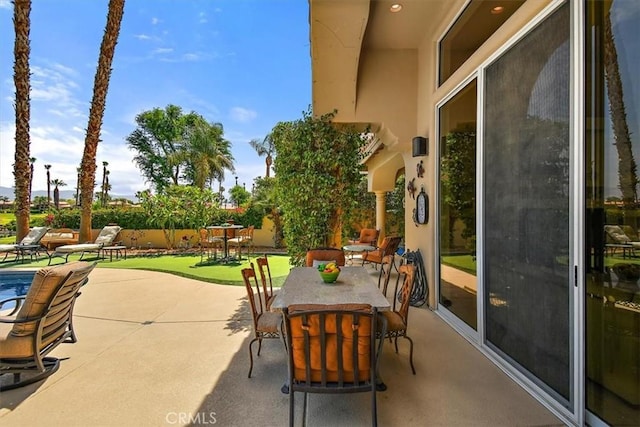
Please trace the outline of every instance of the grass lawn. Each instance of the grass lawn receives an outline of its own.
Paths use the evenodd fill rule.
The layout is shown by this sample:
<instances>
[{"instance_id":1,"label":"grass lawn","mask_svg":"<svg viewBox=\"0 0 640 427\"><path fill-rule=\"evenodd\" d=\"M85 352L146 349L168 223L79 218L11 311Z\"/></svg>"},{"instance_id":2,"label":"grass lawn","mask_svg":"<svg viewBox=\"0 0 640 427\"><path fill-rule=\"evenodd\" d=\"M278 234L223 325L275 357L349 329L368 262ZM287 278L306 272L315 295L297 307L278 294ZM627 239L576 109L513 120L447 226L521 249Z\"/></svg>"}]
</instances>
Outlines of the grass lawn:
<instances>
[{"instance_id":1,"label":"grass lawn","mask_svg":"<svg viewBox=\"0 0 640 427\"><path fill-rule=\"evenodd\" d=\"M10 223L11 221L15 221L16 218L14 213L12 212L1 212L0 215L0 225L6 225ZM30 220L39 219L45 218L47 214L48 213L31 213L30 216Z\"/></svg>"},{"instance_id":2,"label":"grass lawn","mask_svg":"<svg viewBox=\"0 0 640 427\"><path fill-rule=\"evenodd\" d=\"M112 261L106 260L98 260L98 268L138 269L165 272L188 278L219 284L236 285L243 285L241 269L249 267L249 262L246 258L241 262L225 264L198 265L200 261L200 255L162 255L150 257L132 257ZM280 287L289 273L290 268L288 255L268 255L269 264L274 287ZM42 267L47 265L48 259L42 257L39 261L21 263L7 262L0 264L0 269L9 267L27 268ZM58 264L63 262L64 258L54 258L51 264ZM78 260L80 254L69 256L69 261ZM84 260L90 261L95 260L90 253Z\"/></svg>"}]
</instances>

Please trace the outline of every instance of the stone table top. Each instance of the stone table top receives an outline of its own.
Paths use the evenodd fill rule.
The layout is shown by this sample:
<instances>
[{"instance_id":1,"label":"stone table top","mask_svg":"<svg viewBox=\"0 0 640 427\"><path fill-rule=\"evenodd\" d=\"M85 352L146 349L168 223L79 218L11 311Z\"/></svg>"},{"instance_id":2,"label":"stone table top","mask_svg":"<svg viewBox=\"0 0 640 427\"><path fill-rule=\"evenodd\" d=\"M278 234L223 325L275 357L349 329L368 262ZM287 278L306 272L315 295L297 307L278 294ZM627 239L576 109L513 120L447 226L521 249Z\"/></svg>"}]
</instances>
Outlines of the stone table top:
<instances>
[{"instance_id":1,"label":"stone table top","mask_svg":"<svg viewBox=\"0 0 640 427\"><path fill-rule=\"evenodd\" d=\"M343 267L336 282L329 284L323 282L317 269L313 267L295 267L290 272L278 293L271 306L271 311L280 311L284 308L294 304L369 304L381 311L390 310L390 303L378 288L376 283L363 267Z\"/></svg>"}]
</instances>

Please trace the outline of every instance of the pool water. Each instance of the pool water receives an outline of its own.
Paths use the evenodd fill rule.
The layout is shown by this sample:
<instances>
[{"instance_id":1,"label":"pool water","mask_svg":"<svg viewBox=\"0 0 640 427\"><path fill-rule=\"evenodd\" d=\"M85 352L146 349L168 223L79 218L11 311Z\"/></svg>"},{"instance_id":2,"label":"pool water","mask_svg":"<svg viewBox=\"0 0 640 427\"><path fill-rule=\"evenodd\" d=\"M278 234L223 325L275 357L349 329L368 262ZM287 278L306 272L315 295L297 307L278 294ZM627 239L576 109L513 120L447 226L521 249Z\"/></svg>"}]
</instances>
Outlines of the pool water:
<instances>
[{"instance_id":1,"label":"pool water","mask_svg":"<svg viewBox=\"0 0 640 427\"><path fill-rule=\"evenodd\" d=\"M36 272L34 271L2 271L0 274L0 301L9 298L17 296L26 295ZM14 306L13 302L12 304L3 306L3 310Z\"/></svg>"}]
</instances>

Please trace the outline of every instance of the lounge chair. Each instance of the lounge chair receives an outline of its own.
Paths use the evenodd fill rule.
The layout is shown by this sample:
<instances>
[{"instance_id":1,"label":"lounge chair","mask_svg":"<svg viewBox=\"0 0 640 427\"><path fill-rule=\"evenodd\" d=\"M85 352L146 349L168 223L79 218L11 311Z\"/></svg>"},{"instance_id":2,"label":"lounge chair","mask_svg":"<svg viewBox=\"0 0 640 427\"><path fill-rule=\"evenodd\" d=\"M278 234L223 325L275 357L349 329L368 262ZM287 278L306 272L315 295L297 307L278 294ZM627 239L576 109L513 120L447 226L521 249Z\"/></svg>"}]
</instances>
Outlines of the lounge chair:
<instances>
[{"instance_id":1,"label":"lounge chair","mask_svg":"<svg viewBox=\"0 0 640 427\"><path fill-rule=\"evenodd\" d=\"M81 253L80 259L81 261L85 253L98 253L98 255L103 248L113 245L115 239L121 230L123 228L114 225L110 226L105 226L93 243L87 243L58 246L53 253L49 255L49 266L53 258L58 257L64 258L66 263L70 254L77 253Z\"/></svg>"},{"instance_id":2,"label":"lounge chair","mask_svg":"<svg viewBox=\"0 0 640 427\"><path fill-rule=\"evenodd\" d=\"M606 248L613 256L618 248L623 250L623 258L636 256L635 251L640 249L640 241L638 241L638 237L630 226L609 225L605 225L604 229L606 237Z\"/></svg>"},{"instance_id":3,"label":"lounge chair","mask_svg":"<svg viewBox=\"0 0 640 427\"><path fill-rule=\"evenodd\" d=\"M54 373L59 368L59 359L46 356L61 343L72 343L77 341L73 326L73 308L81 286L87 282L89 273L94 269L96 263L75 262L64 265L42 268L36 274L26 296L14 297L0 302L0 312L3 305L7 306L11 303L16 305L9 314L0 316L0 391L12 389L39 381Z\"/></svg>"},{"instance_id":4,"label":"lounge chair","mask_svg":"<svg viewBox=\"0 0 640 427\"><path fill-rule=\"evenodd\" d=\"M9 254L16 254L16 260L21 253L24 257L25 252L34 252L37 254L41 249L40 244L42 239L50 228L48 227L33 227L25 237L17 244L4 244L0 245L0 253L4 253L3 263Z\"/></svg>"}]
</instances>

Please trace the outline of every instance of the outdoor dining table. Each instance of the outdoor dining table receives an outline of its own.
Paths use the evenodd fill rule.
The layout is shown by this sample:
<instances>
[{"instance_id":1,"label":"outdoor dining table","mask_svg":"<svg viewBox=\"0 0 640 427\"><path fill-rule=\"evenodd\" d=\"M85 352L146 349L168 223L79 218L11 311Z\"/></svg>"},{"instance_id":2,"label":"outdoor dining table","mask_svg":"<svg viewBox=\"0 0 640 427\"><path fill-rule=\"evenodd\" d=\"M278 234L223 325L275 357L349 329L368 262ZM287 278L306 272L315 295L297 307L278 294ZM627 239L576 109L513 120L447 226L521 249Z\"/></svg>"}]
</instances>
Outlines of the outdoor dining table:
<instances>
[{"instance_id":1,"label":"outdoor dining table","mask_svg":"<svg viewBox=\"0 0 640 427\"><path fill-rule=\"evenodd\" d=\"M220 229L224 230L223 236L224 244L224 257L219 261L224 263L229 262L231 259L228 254L228 241L229 237L228 234L228 230L237 230L245 228L241 225L231 224L226 225L213 225L205 227L207 230Z\"/></svg>"},{"instance_id":2,"label":"outdoor dining table","mask_svg":"<svg viewBox=\"0 0 640 427\"><path fill-rule=\"evenodd\" d=\"M390 304L368 272L364 267L356 266L343 267L336 282L329 284L323 282L316 267L294 267L290 272L278 293L271 306L271 311L281 311L286 307L295 304L369 304L381 311L390 310Z\"/></svg>"}]
</instances>

